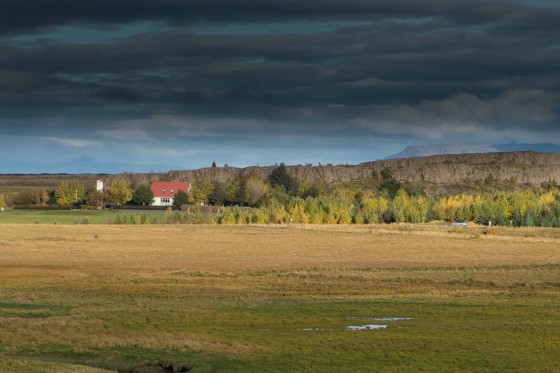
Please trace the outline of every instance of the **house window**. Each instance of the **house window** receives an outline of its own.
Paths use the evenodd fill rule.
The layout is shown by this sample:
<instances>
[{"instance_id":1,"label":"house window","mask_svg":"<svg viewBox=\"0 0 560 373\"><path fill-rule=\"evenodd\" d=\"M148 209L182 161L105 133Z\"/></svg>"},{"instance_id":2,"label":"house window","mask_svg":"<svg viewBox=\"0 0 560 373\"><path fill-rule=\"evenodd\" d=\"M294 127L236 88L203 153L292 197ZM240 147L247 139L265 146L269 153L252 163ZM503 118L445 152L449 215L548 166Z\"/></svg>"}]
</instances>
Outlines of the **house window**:
<instances>
[{"instance_id":1,"label":"house window","mask_svg":"<svg viewBox=\"0 0 560 373\"><path fill-rule=\"evenodd\" d=\"M172 188L170 192L173 193L174 193L174 190Z\"/></svg>"},{"instance_id":2,"label":"house window","mask_svg":"<svg viewBox=\"0 0 560 373\"><path fill-rule=\"evenodd\" d=\"M162 197L164 198L161 198L161 202L164 203L170 203L170 198L166 197Z\"/></svg>"},{"instance_id":3,"label":"house window","mask_svg":"<svg viewBox=\"0 0 560 373\"><path fill-rule=\"evenodd\" d=\"M165 193L166 191L167 190L163 189L162 193Z\"/></svg>"}]
</instances>

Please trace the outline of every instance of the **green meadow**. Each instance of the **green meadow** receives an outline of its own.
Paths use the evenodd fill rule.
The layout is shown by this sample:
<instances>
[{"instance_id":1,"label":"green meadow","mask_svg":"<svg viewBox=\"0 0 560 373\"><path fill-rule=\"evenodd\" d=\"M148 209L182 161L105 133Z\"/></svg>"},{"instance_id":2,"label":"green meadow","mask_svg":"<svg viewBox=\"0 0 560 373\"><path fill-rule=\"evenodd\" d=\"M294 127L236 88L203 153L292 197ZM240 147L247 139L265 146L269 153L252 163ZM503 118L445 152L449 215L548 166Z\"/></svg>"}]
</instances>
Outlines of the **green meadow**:
<instances>
[{"instance_id":1,"label":"green meadow","mask_svg":"<svg viewBox=\"0 0 560 373\"><path fill-rule=\"evenodd\" d=\"M46 218L35 225L0 222L0 370L4 372L99 372L103 369L122 372L326 372L464 372L560 372L560 245L555 231L532 228L501 228L489 233L478 227L460 229L431 225L321 226L268 226L75 224L73 219L84 214L93 222L102 223L110 214L96 211L36 215L20 223ZM60 219L56 225L47 220L56 216ZM1 218L19 215L12 211Z\"/></svg>"},{"instance_id":2,"label":"green meadow","mask_svg":"<svg viewBox=\"0 0 560 373\"><path fill-rule=\"evenodd\" d=\"M107 210L48 210L8 210L4 213L0 213L0 224L4 223L15 224L109 224L113 222L115 215L120 212Z\"/></svg>"},{"instance_id":3,"label":"green meadow","mask_svg":"<svg viewBox=\"0 0 560 373\"><path fill-rule=\"evenodd\" d=\"M32 209L10 210L0 214L0 224L4 223L9 224L51 224L55 225L60 224L66 225L89 224L163 224L167 223L166 216L171 217L178 212L170 212L154 210L150 211L118 210L56 210L40 209L34 210Z\"/></svg>"}]
</instances>

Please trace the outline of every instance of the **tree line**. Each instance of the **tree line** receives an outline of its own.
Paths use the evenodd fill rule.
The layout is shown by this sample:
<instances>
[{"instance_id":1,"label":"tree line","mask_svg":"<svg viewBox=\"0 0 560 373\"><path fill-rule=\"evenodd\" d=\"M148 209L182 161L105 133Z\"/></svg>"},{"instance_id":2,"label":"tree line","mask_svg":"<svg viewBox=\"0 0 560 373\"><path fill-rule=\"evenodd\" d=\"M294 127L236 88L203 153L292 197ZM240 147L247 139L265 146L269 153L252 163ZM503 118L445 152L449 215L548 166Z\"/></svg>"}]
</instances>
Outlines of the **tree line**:
<instances>
[{"instance_id":1,"label":"tree line","mask_svg":"<svg viewBox=\"0 0 560 373\"><path fill-rule=\"evenodd\" d=\"M555 185L546 188L434 196L429 196L410 191L387 170L381 171L379 183L374 187L353 188L349 187L330 187L322 183L310 184L296 181L288 172L285 164L279 164L265 181L256 175L243 176L225 183L203 180L192 183L190 193L179 192L174 201L179 206L190 204L186 216L178 221L193 221L229 224L252 223L261 224L272 223L347 224L422 223L434 220L449 221L472 221L483 224L522 226L560 227L560 191ZM18 194L12 202L16 205L46 205L51 204L68 205L77 201L93 206L100 206L104 203L120 204L131 203L149 205L154 198L149 185L141 185L132 191L124 179L115 178L105 191L88 190L76 180L62 181L54 191L27 192ZM210 218L195 207L201 205L210 205L223 207L218 215Z\"/></svg>"}]
</instances>

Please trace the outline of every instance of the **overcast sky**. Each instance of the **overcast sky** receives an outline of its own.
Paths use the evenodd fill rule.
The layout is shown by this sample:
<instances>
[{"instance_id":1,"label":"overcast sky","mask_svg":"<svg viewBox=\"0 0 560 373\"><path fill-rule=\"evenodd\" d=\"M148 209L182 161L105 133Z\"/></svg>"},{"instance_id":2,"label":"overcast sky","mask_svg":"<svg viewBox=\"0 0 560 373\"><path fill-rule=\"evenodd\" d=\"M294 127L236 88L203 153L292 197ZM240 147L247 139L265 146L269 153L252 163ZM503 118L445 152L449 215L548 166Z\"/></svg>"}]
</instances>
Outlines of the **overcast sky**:
<instances>
[{"instance_id":1,"label":"overcast sky","mask_svg":"<svg viewBox=\"0 0 560 373\"><path fill-rule=\"evenodd\" d=\"M84 172L161 171L207 167L213 162L241 167L259 164L356 163L383 158L412 144L560 143L560 3L556 1L501 0L489 1L461 0L128 0L2 0L0 23L0 172Z\"/></svg>"}]
</instances>

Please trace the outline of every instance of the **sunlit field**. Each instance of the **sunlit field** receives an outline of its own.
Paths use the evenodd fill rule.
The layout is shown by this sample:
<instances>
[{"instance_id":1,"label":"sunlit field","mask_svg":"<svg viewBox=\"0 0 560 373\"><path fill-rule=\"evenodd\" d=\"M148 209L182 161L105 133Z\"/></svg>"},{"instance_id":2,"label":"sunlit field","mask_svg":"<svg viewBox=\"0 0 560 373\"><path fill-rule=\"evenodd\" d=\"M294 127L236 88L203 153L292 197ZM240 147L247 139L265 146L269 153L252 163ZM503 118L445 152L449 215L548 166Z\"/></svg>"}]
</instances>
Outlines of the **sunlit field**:
<instances>
[{"instance_id":1,"label":"sunlit field","mask_svg":"<svg viewBox=\"0 0 560 373\"><path fill-rule=\"evenodd\" d=\"M560 230L523 228L450 227L445 225L313 226L130 225L74 224L4 224L0 224L0 372L100 372L98 367L128 373L140 368L142 372L390 372L419 371L440 372L469 371L486 372L520 371L560 372Z\"/></svg>"},{"instance_id":2,"label":"sunlit field","mask_svg":"<svg viewBox=\"0 0 560 373\"><path fill-rule=\"evenodd\" d=\"M5 223L14 224L14 223L29 224L112 224L117 215L125 216L126 215L141 215L138 213L129 213L116 210L46 210L10 210L0 214L0 224ZM150 218L155 217L156 219L162 216L164 212L158 211L151 211L149 214Z\"/></svg>"}]
</instances>

